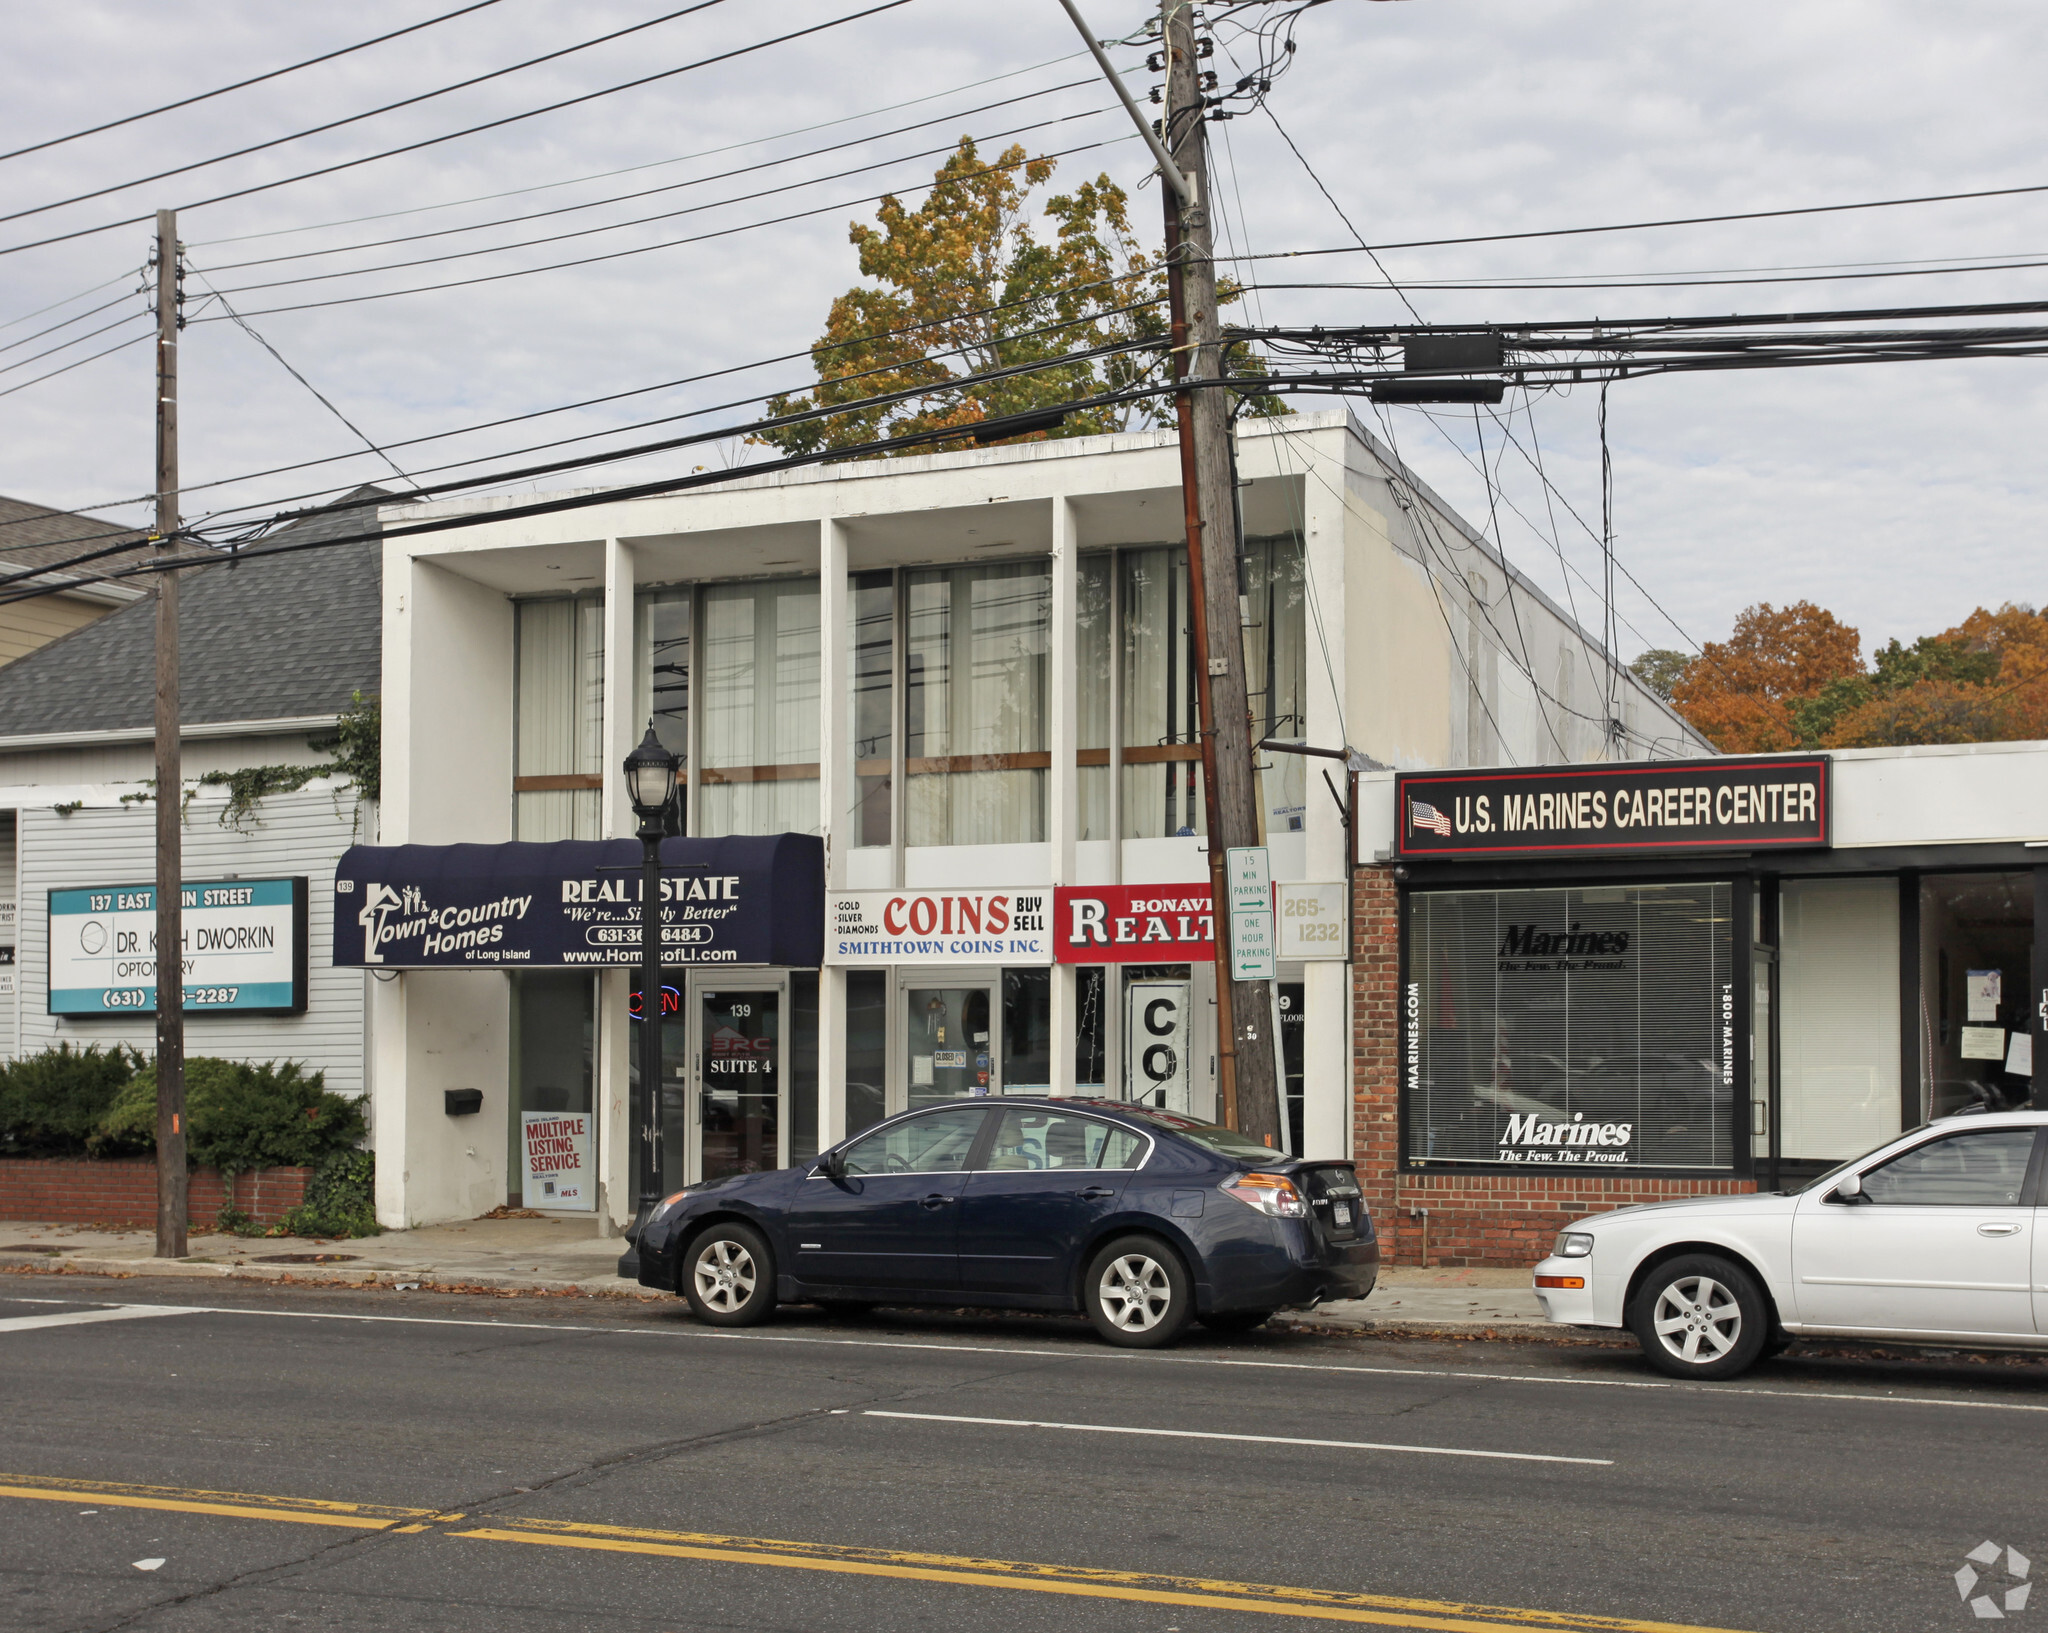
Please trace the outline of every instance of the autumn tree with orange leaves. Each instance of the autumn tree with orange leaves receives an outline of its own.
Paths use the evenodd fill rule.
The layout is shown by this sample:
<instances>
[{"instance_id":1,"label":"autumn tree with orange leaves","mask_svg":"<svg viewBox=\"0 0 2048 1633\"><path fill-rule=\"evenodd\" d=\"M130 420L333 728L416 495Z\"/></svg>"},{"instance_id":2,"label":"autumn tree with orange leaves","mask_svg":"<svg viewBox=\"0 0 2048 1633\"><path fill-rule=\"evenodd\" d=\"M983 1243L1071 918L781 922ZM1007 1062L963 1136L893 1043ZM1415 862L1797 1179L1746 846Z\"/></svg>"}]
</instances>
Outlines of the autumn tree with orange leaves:
<instances>
[{"instance_id":1,"label":"autumn tree with orange leaves","mask_svg":"<svg viewBox=\"0 0 2048 1633\"><path fill-rule=\"evenodd\" d=\"M1056 164L1013 145L989 161L966 137L936 172L936 185L915 210L891 195L880 202L876 226L853 222L849 233L865 283L835 298L811 357L819 380L810 392L774 398L768 410L775 417L907 391L906 399L761 432L753 439L798 454L848 447L891 436L959 427L965 439L985 419L1043 409L1153 377L1162 366L1159 352L1147 350L1098 359L1071 355L1116 340L1166 336L1164 271L1135 238L1124 193L1105 174L1046 200L1033 220L1033 193L1051 180ZM1172 421L1169 399L1077 410L1048 435L1074 436ZM1262 361L1239 346L1230 359L1232 373L1262 372ZM959 378L1022 366L1033 371L962 387ZM1253 412L1281 412L1275 399L1255 399Z\"/></svg>"},{"instance_id":2,"label":"autumn tree with orange leaves","mask_svg":"<svg viewBox=\"0 0 2048 1633\"><path fill-rule=\"evenodd\" d=\"M1993 612L1981 608L1950 630L1905 644L1894 638L1865 666L1858 631L1804 600L1780 609L1762 602L1743 611L1728 642L1706 644L1698 658L1673 664L1674 654L1645 654L1636 667L1647 676L1675 676L1669 694L1680 711L1725 753L2048 738L2048 612L2009 602Z\"/></svg>"}]
</instances>

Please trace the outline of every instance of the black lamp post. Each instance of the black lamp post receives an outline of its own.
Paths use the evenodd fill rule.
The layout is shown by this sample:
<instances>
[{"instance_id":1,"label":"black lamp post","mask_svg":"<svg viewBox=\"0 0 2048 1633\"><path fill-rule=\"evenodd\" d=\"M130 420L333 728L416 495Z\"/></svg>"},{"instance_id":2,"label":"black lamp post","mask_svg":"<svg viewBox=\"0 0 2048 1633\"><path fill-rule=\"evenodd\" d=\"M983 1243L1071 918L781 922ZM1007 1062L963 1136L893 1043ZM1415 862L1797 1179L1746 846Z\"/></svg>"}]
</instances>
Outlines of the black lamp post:
<instances>
[{"instance_id":1,"label":"black lamp post","mask_svg":"<svg viewBox=\"0 0 2048 1633\"><path fill-rule=\"evenodd\" d=\"M663 1065L662 1026L665 1005L662 977L661 845L665 816L677 782L678 759L661 744L651 720L643 740L623 762L627 788L643 848L640 912L640 980L642 1001L639 1074L629 1113L633 1129L635 1212L627 1231L630 1246L619 1262L619 1275L637 1276L639 1228L660 1202L660 1088Z\"/></svg>"}]
</instances>

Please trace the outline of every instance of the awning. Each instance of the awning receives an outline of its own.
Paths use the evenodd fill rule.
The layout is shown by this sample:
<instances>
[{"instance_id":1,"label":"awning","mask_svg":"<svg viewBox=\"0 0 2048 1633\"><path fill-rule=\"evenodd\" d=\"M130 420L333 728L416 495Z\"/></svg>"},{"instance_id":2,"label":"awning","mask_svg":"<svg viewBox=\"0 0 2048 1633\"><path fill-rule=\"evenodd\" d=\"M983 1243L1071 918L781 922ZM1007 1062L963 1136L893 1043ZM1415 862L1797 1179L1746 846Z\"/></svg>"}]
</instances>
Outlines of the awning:
<instances>
[{"instance_id":1,"label":"awning","mask_svg":"<svg viewBox=\"0 0 2048 1633\"><path fill-rule=\"evenodd\" d=\"M350 847L336 867L332 963L338 967L441 968L594 968L636 965L640 957L641 844L635 839L616 840ZM711 839L669 838L661 843L663 964L817 967L823 954L824 842L814 835L784 835Z\"/></svg>"}]
</instances>

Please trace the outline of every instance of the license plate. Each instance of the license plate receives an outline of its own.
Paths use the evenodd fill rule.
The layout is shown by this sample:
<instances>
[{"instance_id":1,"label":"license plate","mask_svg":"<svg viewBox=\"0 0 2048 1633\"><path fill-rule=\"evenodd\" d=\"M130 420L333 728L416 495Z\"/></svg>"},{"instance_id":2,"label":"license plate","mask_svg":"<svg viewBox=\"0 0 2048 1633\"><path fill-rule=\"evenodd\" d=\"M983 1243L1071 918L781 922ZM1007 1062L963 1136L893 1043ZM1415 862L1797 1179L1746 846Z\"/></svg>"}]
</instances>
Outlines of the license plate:
<instances>
[{"instance_id":1,"label":"license plate","mask_svg":"<svg viewBox=\"0 0 2048 1633\"><path fill-rule=\"evenodd\" d=\"M1339 1226L1349 1226L1352 1222L1353 1217L1352 1210L1349 1204L1345 1202L1335 1202L1332 1210L1334 1223Z\"/></svg>"}]
</instances>

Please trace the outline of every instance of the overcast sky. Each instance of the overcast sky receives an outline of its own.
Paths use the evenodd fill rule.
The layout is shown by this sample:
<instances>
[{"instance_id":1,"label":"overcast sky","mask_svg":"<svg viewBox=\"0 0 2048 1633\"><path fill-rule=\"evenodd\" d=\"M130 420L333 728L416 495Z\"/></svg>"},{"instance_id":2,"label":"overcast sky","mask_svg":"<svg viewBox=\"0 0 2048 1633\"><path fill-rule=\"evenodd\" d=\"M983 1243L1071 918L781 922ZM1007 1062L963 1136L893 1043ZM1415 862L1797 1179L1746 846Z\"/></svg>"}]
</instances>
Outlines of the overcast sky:
<instances>
[{"instance_id":1,"label":"overcast sky","mask_svg":"<svg viewBox=\"0 0 2048 1633\"><path fill-rule=\"evenodd\" d=\"M863 196L929 179L938 147L1108 105L1056 0L915 0L844 26L473 136L183 214L192 261L281 353L370 438L394 442L802 351L856 271L845 225L873 214ZM1296 59L1272 107L1351 220L1375 243L2026 185L2048 181L2048 8L2019 1L1773 0L1702 7L1697 0L1333 0L1300 18ZM1664 612L1624 582L1622 654L1722 637L1744 604L1813 598L1861 629L1867 645L1945 628L1980 604L2039 600L2048 363L2008 360L1694 377L1618 384L1610 398L1618 555ZM2038 298L2041 270L1843 278L1974 258L2048 260L2048 195L1383 255L1397 281L1666 282L1708 274L1815 279L1705 288L1411 290L1428 322L1777 311ZM358 0L348 7L231 0L5 0L0 147L12 150L452 11L461 0ZM661 15L680 0L498 0L470 16L169 115L0 163L0 215L31 209L361 112ZM504 117L863 10L877 0L728 0L609 44L284 146L0 225L0 247L195 201ZM69 508L132 496L151 487L150 346L142 342L0 398L0 493ZM185 334L182 368L184 479L208 484L360 446L307 389L213 306ZM23 343L133 286L149 230L135 225L0 257L0 325L105 283L108 287L0 332L0 392L148 330L138 297ZM1263 252L1350 244L1350 235L1269 120L1256 114L1215 130L1229 246ZM803 385L799 361L398 452L409 471ZM1513 452L1502 464L1500 532L1517 563L1597 626L1598 551ZM1599 526L1593 392L1516 408L1570 506ZM1468 414L1393 416L1402 453L1474 522L1489 522ZM1067 182L1103 170L1134 188L1148 167L1122 118L1099 112L1020 137L1043 152L1103 142L1060 163ZM1245 310L1271 322L1398 322L1406 311L1384 290L1263 291ZM701 178L858 138L832 154L535 222L291 262L273 258L455 228ZM192 494L189 514L391 473L369 456ZM800 212L820 213L601 263L432 292L268 312L662 243ZM406 269L263 289L249 286L490 246L725 201L660 223ZM1264 264L1265 281L1372 281L1363 255ZM1148 12L1139 0L1084 0L1100 33L1137 29ZM622 480L718 459L708 450L618 468ZM1145 188L1135 218L1154 232L1157 191ZM738 424L737 408L683 426Z\"/></svg>"}]
</instances>

